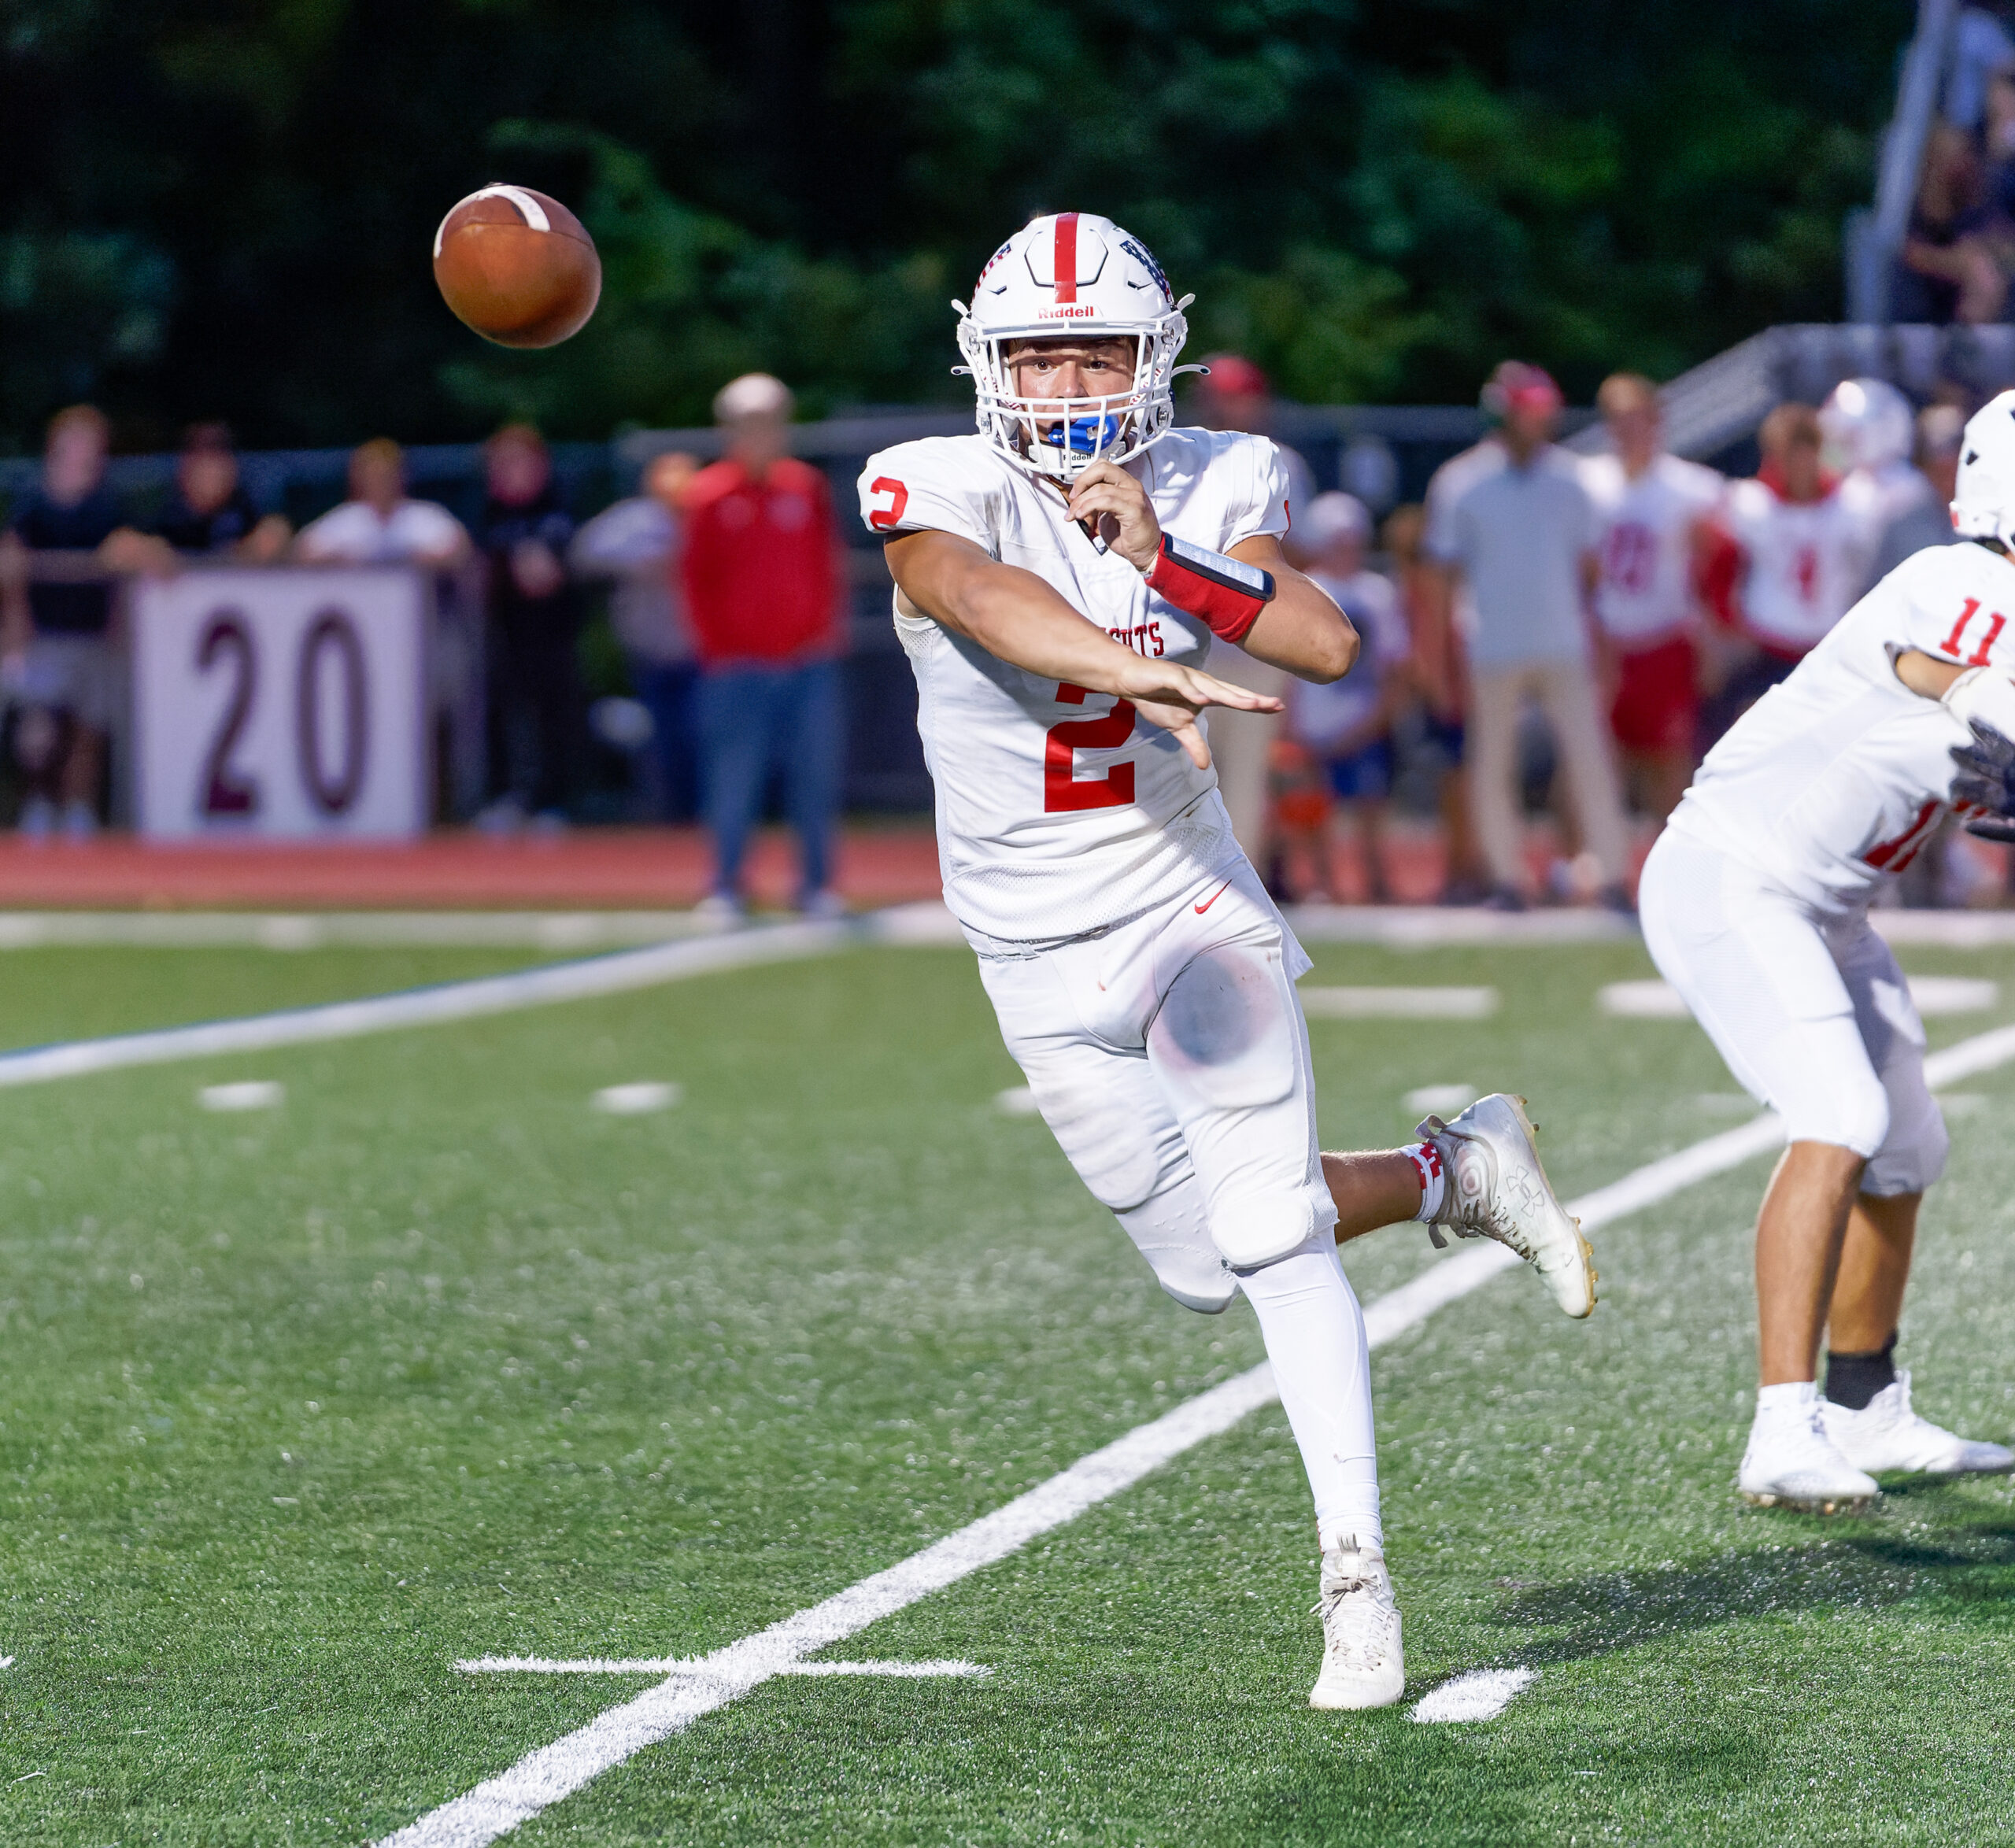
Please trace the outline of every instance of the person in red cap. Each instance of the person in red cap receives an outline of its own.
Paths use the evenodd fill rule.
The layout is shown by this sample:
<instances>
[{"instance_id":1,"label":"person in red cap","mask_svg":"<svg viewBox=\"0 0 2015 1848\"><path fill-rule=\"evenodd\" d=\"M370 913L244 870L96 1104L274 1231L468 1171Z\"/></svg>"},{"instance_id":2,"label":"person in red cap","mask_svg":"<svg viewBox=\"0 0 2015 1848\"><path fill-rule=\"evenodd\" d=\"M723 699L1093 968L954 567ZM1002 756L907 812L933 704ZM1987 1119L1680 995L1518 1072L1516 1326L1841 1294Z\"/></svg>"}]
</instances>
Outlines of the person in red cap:
<instances>
[{"instance_id":1,"label":"person in red cap","mask_svg":"<svg viewBox=\"0 0 2015 1848\"><path fill-rule=\"evenodd\" d=\"M1273 857L1267 840L1270 750L1283 733L1281 716L1275 713L1218 708L1207 721L1220 790L1237 839L1256 867L1268 867ZM1197 423L1203 427L1271 438L1275 408L1267 375L1255 362L1240 355L1221 352L1207 356L1192 401ZM1219 642L1213 655L1213 673L1232 684L1274 698L1285 696L1289 677L1230 643ZM1296 450L1274 439L1274 448L1288 483L1287 511L1290 524L1311 505L1315 492L1311 470Z\"/></svg>"},{"instance_id":2,"label":"person in red cap","mask_svg":"<svg viewBox=\"0 0 2015 1848\"><path fill-rule=\"evenodd\" d=\"M1442 595L1459 599L1455 613L1466 640L1472 684L1469 743L1474 819L1493 884L1492 905L1516 910L1527 903L1519 802L1518 734L1523 708L1529 698L1543 709L1566 776L1577 830L1602 903L1627 911L1625 823L1604 723L1597 702L1592 644L1585 608L1598 575L1599 516L1571 458L1551 442L1562 400L1558 386L1540 367L1506 360L1484 387L1481 403L1496 427L1484 441L1443 466L1429 486L1427 551L1442 568Z\"/></svg>"}]
</instances>

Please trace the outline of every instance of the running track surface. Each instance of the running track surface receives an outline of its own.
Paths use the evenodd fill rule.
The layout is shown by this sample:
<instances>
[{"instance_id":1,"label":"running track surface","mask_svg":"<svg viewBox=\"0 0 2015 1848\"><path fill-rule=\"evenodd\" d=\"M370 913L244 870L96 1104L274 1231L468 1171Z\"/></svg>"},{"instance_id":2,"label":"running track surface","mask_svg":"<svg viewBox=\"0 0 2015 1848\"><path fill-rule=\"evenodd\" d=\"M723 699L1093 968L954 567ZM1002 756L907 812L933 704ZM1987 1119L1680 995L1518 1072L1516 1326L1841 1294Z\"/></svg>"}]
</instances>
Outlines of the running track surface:
<instances>
[{"instance_id":1,"label":"running track surface","mask_svg":"<svg viewBox=\"0 0 2015 1848\"><path fill-rule=\"evenodd\" d=\"M708 893L712 860L705 834L697 828L596 829L544 839L494 839L470 832L442 833L409 845L303 844L148 845L113 833L84 845L29 843L0 831L0 909L538 909L667 908L693 905ZM935 842L928 822L904 821L845 830L839 850L837 885L856 907L880 907L938 897L941 889ZM1437 830L1401 822L1390 829L1384 852L1393 895L1403 903L1433 903L1440 887L1444 855ZM796 895L796 852L784 831L768 829L755 842L749 866L749 888L759 906L787 906ZM1365 896L1362 867L1354 842L1339 846L1346 900ZM1536 827L1527 841L1536 870L1544 865L1549 837Z\"/></svg>"}]
</instances>

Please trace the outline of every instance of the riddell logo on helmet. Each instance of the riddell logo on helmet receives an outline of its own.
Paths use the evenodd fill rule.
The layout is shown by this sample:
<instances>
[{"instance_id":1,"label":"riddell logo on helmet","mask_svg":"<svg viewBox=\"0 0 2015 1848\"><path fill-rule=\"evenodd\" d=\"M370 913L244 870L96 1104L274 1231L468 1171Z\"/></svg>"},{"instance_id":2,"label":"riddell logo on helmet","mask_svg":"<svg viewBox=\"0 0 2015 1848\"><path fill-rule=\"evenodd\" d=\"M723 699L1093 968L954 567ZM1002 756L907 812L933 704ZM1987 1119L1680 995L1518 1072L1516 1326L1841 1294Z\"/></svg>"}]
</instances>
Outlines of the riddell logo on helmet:
<instances>
[{"instance_id":1,"label":"riddell logo on helmet","mask_svg":"<svg viewBox=\"0 0 2015 1848\"><path fill-rule=\"evenodd\" d=\"M1093 304L1075 304L1054 307L1038 310L1037 319L1063 318L1081 318L1095 316L1098 311Z\"/></svg>"}]
</instances>

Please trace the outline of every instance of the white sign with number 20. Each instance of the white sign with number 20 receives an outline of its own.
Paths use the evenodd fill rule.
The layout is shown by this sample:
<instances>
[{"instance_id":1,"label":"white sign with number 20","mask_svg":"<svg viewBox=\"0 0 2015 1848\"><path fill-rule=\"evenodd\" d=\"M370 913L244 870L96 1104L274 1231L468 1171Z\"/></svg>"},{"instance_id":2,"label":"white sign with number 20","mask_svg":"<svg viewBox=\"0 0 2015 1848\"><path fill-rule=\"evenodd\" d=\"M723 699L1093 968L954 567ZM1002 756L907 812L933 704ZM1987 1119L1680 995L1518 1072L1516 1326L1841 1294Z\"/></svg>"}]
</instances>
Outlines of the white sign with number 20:
<instances>
[{"instance_id":1,"label":"white sign with number 20","mask_svg":"<svg viewBox=\"0 0 2015 1848\"><path fill-rule=\"evenodd\" d=\"M427 816L423 628L427 590L418 574L401 568L196 570L138 586L133 604L135 755L139 832L149 837L407 838L422 832Z\"/></svg>"}]
</instances>

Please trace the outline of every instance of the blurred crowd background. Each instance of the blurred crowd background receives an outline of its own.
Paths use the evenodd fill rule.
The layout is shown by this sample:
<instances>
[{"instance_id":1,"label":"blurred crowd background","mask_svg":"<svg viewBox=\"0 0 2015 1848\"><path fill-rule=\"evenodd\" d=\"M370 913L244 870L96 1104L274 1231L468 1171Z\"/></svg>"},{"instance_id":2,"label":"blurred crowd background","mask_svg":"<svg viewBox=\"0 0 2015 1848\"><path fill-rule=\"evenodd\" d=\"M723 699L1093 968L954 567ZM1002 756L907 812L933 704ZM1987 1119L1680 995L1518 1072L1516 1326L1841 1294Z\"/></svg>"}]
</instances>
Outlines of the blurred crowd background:
<instances>
[{"instance_id":1,"label":"blurred crowd background","mask_svg":"<svg viewBox=\"0 0 2015 1848\"><path fill-rule=\"evenodd\" d=\"M1059 200L1090 200L1145 236L1196 302L1190 419L1281 441L1298 480L1291 548L1364 633L1363 664L1337 688L1292 687L1282 720L1218 719L1212 735L1240 837L1285 898L1628 904L1635 863L1706 748L1902 556L1939 541L1962 419L2009 366L1915 362L1786 392L1761 420L1672 455L1658 385L1773 324L1838 320L1874 170L1906 128L1907 221L1881 251L1886 320L1987 342L2005 329L2015 255L2015 33L2000 6L1706 0L1682 17L1595 3L1217 8L761 1L720 13L629 4L626 3L25 5L0 54L0 817L31 838L79 838L129 819L128 592L190 565L408 564L434 589L428 669L435 819L512 835L604 823L705 822L717 843L716 907L731 911L750 826L787 819L804 845L802 904L830 909L831 833L846 811L919 812L930 800L878 549L855 515L852 474L873 448L961 423L945 300L1011 225ZM575 342L539 356L485 349L446 315L421 255L444 204L501 172L579 203L608 270L602 310ZM1989 903L2007 884L1997 855L1954 837L1911 870L1906 902Z\"/></svg>"}]
</instances>

